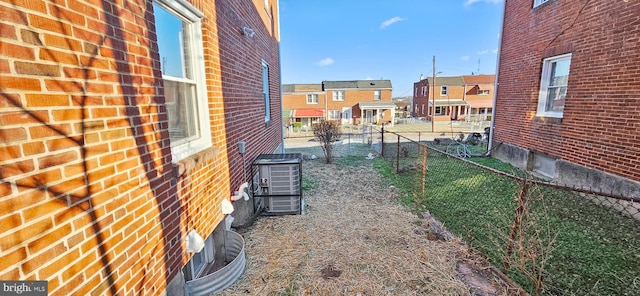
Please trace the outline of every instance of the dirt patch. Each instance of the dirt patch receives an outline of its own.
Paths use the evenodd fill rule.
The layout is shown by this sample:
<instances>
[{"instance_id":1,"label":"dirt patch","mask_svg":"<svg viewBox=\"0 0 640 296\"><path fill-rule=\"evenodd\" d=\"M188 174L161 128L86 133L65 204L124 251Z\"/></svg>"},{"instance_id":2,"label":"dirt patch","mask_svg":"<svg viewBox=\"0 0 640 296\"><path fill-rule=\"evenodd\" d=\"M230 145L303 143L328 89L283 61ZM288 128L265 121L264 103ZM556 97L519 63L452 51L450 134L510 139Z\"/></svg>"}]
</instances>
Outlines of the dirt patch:
<instances>
[{"instance_id":1,"label":"dirt patch","mask_svg":"<svg viewBox=\"0 0 640 296\"><path fill-rule=\"evenodd\" d=\"M247 265L245 273L238 282L221 294L226 295L487 295L510 295L508 286L493 285L500 282L480 272L483 267L474 265L464 243L456 238L448 239L432 230L426 220L408 212L396 203L398 191L384 183L370 165L348 167L324 164L322 160L308 160L303 163L304 178L313 182L314 188L304 192L307 206L306 214L259 218L251 228L240 231L246 241Z\"/></svg>"}]
</instances>

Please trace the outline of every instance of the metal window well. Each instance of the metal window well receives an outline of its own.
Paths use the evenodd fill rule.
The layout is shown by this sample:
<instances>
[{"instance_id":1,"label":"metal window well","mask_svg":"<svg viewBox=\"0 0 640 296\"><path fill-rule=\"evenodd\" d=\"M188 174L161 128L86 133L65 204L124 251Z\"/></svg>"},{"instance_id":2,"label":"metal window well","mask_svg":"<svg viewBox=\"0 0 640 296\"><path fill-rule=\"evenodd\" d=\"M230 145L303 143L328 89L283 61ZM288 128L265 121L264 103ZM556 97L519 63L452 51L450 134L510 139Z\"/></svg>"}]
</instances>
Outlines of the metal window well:
<instances>
[{"instance_id":1,"label":"metal window well","mask_svg":"<svg viewBox=\"0 0 640 296\"><path fill-rule=\"evenodd\" d=\"M246 264L244 241L241 235L232 231L226 231L225 236L225 261L230 262L221 268L204 276L188 281L184 285L184 291L186 296L202 296L217 293L227 288L237 281L244 272Z\"/></svg>"},{"instance_id":2,"label":"metal window well","mask_svg":"<svg viewBox=\"0 0 640 296\"><path fill-rule=\"evenodd\" d=\"M304 210L304 202L302 194L302 154L298 153L291 153L289 154L263 154L258 156L252 163L252 175L257 174L258 178L252 179L259 184L253 184L252 188L256 188L254 194L254 198L261 199L264 209L263 214L268 215L302 214Z\"/></svg>"}]
</instances>

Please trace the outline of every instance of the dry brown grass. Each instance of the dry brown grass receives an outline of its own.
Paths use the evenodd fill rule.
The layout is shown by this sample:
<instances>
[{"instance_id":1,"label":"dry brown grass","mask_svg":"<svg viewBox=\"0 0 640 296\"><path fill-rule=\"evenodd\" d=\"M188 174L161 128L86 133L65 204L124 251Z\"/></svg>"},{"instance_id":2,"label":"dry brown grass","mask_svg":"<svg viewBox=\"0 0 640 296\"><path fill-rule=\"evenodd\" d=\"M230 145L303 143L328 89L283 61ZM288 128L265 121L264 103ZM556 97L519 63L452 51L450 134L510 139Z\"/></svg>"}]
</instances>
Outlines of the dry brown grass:
<instances>
[{"instance_id":1,"label":"dry brown grass","mask_svg":"<svg viewBox=\"0 0 640 296\"><path fill-rule=\"evenodd\" d=\"M458 239L446 241L435 239L427 223L395 203L398 193L392 188L385 186L371 166L339 167L333 164L323 164L321 160L305 161L303 169L305 178L314 182L314 188L305 192L306 214L271 217L260 217L253 226L241 232L246 241L247 268L240 280L222 294L225 295L469 295L479 291L469 278L478 279L466 273L476 273L480 270L464 244ZM507 294L498 288L479 295ZM493 280L485 278L484 285L494 286Z\"/></svg>"}]
</instances>

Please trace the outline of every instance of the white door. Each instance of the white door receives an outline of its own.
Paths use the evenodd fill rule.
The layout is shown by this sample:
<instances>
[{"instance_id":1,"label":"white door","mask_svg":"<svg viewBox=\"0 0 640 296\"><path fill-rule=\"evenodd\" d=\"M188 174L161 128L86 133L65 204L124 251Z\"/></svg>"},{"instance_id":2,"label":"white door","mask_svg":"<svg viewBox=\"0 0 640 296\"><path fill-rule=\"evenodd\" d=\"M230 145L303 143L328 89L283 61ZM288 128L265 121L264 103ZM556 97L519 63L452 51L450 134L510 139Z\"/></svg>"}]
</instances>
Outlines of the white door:
<instances>
[{"instance_id":1,"label":"white door","mask_svg":"<svg viewBox=\"0 0 640 296\"><path fill-rule=\"evenodd\" d=\"M350 107L343 107L342 110L342 123L345 124L351 124L352 122L352 112Z\"/></svg>"},{"instance_id":2,"label":"white door","mask_svg":"<svg viewBox=\"0 0 640 296\"><path fill-rule=\"evenodd\" d=\"M373 111L371 110L366 110L365 113L365 123L370 124L374 123L373 122Z\"/></svg>"}]
</instances>

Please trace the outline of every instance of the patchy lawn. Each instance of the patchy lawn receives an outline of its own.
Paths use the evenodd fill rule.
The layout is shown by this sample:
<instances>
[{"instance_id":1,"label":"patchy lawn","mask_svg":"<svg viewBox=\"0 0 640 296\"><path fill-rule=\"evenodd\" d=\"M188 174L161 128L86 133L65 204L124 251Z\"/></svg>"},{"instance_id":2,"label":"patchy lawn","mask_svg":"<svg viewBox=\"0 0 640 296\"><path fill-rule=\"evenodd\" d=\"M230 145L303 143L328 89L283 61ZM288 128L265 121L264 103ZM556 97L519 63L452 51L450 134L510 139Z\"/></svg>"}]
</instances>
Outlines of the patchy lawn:
<instances>
[{"instance_id":1,"label":"patchy lawn","mask_svg":"<svg viewBox=\"0 0 640 296\"><path fill-rule=\"evenodd\" d=\"M443 240L441 234L433 231L427 220L408 211L399 204L401 192L382 179L373 167L376 160L368 161L361 157L349 157L336 160L336 164L324 164L324 159L306 160L303 164L306 210L305 215L293 215L269 217L261 217L250 227L240 231L246 241L247 265L245 273L238 282L224 291L223 295L504 295L517 295L518 288L506 284L509 280L497 276L484 260L473 252L459 239Z\"/></svg>"}]
</instances>

